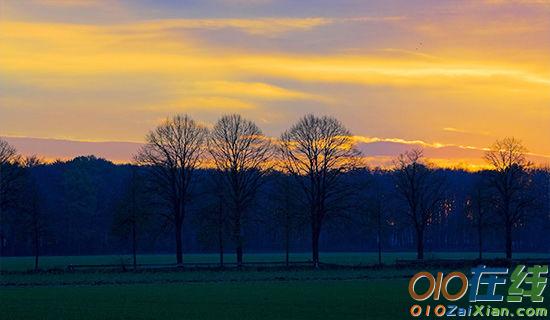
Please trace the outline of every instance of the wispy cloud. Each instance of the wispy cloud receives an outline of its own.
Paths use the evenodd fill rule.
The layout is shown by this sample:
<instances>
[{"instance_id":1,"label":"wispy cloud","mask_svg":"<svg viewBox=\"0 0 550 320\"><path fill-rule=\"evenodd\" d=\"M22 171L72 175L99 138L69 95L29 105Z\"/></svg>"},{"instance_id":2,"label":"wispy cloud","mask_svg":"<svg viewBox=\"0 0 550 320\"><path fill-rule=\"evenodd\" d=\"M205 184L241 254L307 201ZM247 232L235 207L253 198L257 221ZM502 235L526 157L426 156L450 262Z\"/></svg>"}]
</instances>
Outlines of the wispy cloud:
<instances>
[{"instance_id":1,"label":"wispy cloud","mask_svg":"<svg viewBox=\"0 0 550 320\"><path fill-rule=\"evenodd\" d=\"M64 7L62 6L75 7L84 7L104 5L109 3L108 1L102 0L32 0L35 4L40 5L55 6L59 6Z\"/></svg>"},{"instance_id":2,"label":"wispy cloud","mask_svg":"<svg viewBox=\"0 0 550 320\"><path fill-rule=\"evenodd\" d=\"M492 134L490 132L486 131L481 132L479 131L474 131L457 128L451 127L444 127L442 130L446 132L459 133L459 134L476 135L488 136L492 136Z\"/></svg>"}]
</instances>

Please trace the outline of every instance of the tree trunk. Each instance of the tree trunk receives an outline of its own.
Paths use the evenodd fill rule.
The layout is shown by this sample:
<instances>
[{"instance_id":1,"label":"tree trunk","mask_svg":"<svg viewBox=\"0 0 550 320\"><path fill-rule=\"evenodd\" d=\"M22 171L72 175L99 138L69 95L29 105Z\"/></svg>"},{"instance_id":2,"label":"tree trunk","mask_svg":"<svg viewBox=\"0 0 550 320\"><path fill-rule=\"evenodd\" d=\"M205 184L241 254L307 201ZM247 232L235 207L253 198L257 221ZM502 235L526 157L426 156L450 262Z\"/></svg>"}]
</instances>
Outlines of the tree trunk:
<instances>
[{"instance_id":1,"label":"tree trunk","mask_svg":"<svg viewBox=\"0 0 550 320\"><path fill-rule=\"evenodd\" d=\"M35 230L34 241L34 247L35 259L35 263L34 268L36 272L39 268L39 237L38 232L39 231Z\"/></svg>"},{"instance_id":2,"label":"tree trunk","mask_svg":"<svg viewBox=\"0 0 550 320\"><path fill-rule=\"evenodd\" d=\"M240 213L238 213L235 223L235 228L234 233L235 231L236 251L237 265L238 267L242 267L243 263L243 248L242 243L241 226Z\"/></svg>"},{"instance_id":3,"label":"tree trunk","mask_svg":"<svg viewBox=\"0 0 550 320\"><path fill-rule=\"evenodd\" d=\"M478 227L478 246L479 254L478 256L479 260L482 260L483 244L482 231L482 227L480 224Z\"/></svg>"},{"instance_id":4,"label":"tree trunk","mask_svg":"<svg viewBox=\"0 0 550 320\"><path fill-rule=\"evenodd\" d=\"M316 222L312 222L312 261L314 269L319 267L319 242L320 232L319 227L318 227Z\"/></svg>"},{"instance_id":5,"label":"tree trunk","mask_svg":"<svg viewBox=\"0 0 550 320\"><path fill-rule=\"evenodd\" d=\"M219 259L220 267L223 268L224 266L224 252L223 241L220 241L219 244Z\"/></svg>"},{"instance_id":6,"label":"tree trunk","mask_svg":"<svg viewBox=\"0 0 550 320\"><path fill-rule=\"evenodd\" d=\"M417 259L422 260L424 259L424 234L423 230L417 229Z\"/></svg>"},{"instance_id":7,"label":"tree trunk","mask_svg":"<svg viewBox=\"0 0 550 320\"><path fill-rule=\"evenodd\" d=\"M242 267L243 263L243 249L242 244L239 240L239 242L236 248L237 264L238 267Z\"/></svg>"},{"instance_id":8,"label":"tree trunk","mask_svg":"<svg viewBox=\"0 0 550 320\"><path fill-rule=\"evenodd\" d=\"M223 212L224 214L223 207L223 198L219 195L218 202L218 214L217 219L218 237L219 259L220 268L224 268L224 241L223 237L224 219Z\"/></svg>"},{"instance_id":9,"label":"tree trunk","mask_svg":"<svg viewBox=\"0 0 550 320\"><path fill-rule=\"evenodd\" d=\"M512 225L511 223L507 223L506 226L506 259L512 259Z\"/></svg>"},{"instance_id":10,"label":"tree trunk","mask_svg":"<svg viewBox=\"0 0 550 320\"><path fill-rule=\"evenodd\" d=\"M286 267L289 267L290 263L289 257L290 245L290 232L288 224L286 227L285 234L285 259Z\"/></svg>"},{"instance_id":11,"label":"tree trunk","mask_svg":"<svg viewBox=\"0 0 550 320\"><path fill-rule=\"evenodd\" d=\"M224 253L223 234L223 227L222 222L220 222L218 228L218 235L219 255L219 259L220 267L223 268L224 266Z\"/></svg>"},{"instance_id":12,"label":"tree trunk","mask_svg":"<svg viewBox=\"0 0 550 320\"><path fill-rule=\"evenodd\" d=\"M183 258L182 237L182 222L177 220L176 225L175 231L176 241L176 251L177 265L179 266L183 266Z\"/></svg>"},{"instance_id":13,"label":"tree trunk","mask_svg":"<svg viewBox=\"0 0 550 320\"><path fill-rule=\"evenodd\" d=\"M136 227L136 223L135 219L133 219L132 224L132 244L133 262L133 268L136 269L137 267L137 242Z\"/></svg>"},{"instance_id":14,"label":"tree trunk","mask_svg":"<svg viewBox=\"0 0 550 320\"><path fill-rule=\"evenodd\" d=\"M382 265L382 254L381 237L381 233L380 226L379 226L377 238L378 254L378 264L381 265Z\"/></svg>"},{"instance_id":15,"label":"tree trunk","mask_svg":"<svg viewBox=\"0 0 550 320\"><path fill-rule=\"evenodd\" d=\"M377 208L379 209L377 216L377 236L378 256L378 264L381 265L382 265L382 246L381 242L382 232L382 215L381 208Z\"/></svg>"}]
</instances>

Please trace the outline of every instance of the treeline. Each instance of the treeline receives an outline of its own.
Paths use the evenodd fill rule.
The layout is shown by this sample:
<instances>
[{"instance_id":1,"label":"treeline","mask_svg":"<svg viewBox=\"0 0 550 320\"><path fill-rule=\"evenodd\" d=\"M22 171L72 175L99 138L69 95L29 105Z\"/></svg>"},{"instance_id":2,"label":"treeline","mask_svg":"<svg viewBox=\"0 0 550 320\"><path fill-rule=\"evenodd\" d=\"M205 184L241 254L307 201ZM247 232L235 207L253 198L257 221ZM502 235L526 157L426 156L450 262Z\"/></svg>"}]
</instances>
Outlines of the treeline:
<instances>
[{"instance_id":1,"label":"treeline","mask_svg":"<svg viewBox=\"0 0 550 320\"><path fill-rule=\"evenodd\" d=\"M2 256L35 255L37 269L40 255L73 255L131 253L175 253L177 263L184 263L184 252L219 252L221 265L225 253L234 252L240 265L246 252L310 252L313 265L319 265L319 251L416 251L419 259L424 258L424 251L480 251L503 251L511 259L513 250L548 252L550 240L550 171L529 164L526 155L527 151L518 140L510 138L497 141L486 154L486 160L494 169L474 173L433 167L423 158L422 150L415 149L396 157L394 168L385 170L369 168L364 165L352 135L337 119L307 115L276 139L265 137L256 124L238 115L223 116L210 130L184 115L169 119L148 134L144 146L135 157L135 164L118 165L90 156L46 164L37 157L21 157L6 141L0 140L0 252Z\"/></svg>"}]
</instances>

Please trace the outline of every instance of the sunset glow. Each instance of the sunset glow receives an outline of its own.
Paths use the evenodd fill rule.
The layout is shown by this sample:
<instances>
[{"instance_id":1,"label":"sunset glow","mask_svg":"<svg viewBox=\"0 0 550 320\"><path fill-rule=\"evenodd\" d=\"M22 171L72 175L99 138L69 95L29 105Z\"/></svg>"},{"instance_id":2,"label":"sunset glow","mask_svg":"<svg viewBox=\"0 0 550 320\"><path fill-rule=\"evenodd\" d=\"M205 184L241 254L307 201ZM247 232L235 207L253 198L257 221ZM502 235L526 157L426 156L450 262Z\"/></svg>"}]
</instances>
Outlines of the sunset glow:
<instances>
[{"instance_id":1,"label":"sunset glow","mask_svg":"<svg viewBox=\"0 0 550 320\"><path fill-rule=\"evenodd\" d=\"M95 141L142 142L146 132L167 117L177 113L188 113L199 122L210 125L222 114L237 112L257 122L267 135L277 137L303 114L310 113L335 115L353 131L366 158L382 166L406 146L423 146L435 164L475 168L486 165L480 155L497 138L512 136L522 140L538 164L550 163L550 3L546 1L472 1L459 4L449 1L426 1L424 6L405 1L389 6L382 2L346 1L343 6L327 1L299 1L217 0L194 2L188 5L178 1L37 0L24 2L0 0L0 136ZM71 148L61 146L46 157L68 157ZM17 147L28 153L37 152L20 138ZM131 154L121 159L110 157L115 161L130 160Z\"/></svg>"}]
</instances>

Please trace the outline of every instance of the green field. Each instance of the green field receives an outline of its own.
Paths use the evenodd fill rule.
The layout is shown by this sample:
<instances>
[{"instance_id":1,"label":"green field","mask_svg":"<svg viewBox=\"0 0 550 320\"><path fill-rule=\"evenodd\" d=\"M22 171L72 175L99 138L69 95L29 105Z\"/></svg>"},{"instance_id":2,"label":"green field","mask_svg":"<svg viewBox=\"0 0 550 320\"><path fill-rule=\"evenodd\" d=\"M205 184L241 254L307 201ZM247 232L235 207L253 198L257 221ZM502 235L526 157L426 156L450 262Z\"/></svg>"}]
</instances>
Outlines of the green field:
<instances>
[{"instance_id":1,"label":"green field","mask_svg":"<svg viewBox=\"0 0 550 320\"><path fill-rule=\"evenodd\" d=\"M40 266L42 269L65 268L71 264L110 264L131 265L132 258L128 255L101 255L99 256L50 256L40 257ZM343 253L321 253L320 257L322 262L348 265L369 265L377 263L378 258L377 253L369 252L365 253L349 252ZM20 271L29 270L34 268L34 257L0 257L0 271ZM477 258L477 253L471 252L465 252L447 253L426 253L426 259L437 259L441 258L450 259L473 259ZM245 254L244 259L245 262L280 261L284 261L284 254L267 253L265 254ZM175 256L166 254L168 255L138 255L138 263L175 263ZM184 256L184 262L194 263L201 262L218 263L218 254L188 254ZM393 264L396 259L414 259L416 255L412 252L394 252L383 254L383 262L386 264ZM516 258L550 258L550 254L532 253L518 253L513 255ZM310 259L310 253L297 253L291 255L291 261L306 261ZM504 258L504 253L486 253L483 257L490 258ZM235 262L235 255L231 254L225 254L225 262Z\"/></svg>"},{"instance_id":2,"label":"green field","mask_svg":"<svg viewBox=\"0 0 550 320\"><path fill-rule=\"evenodd\" d=\"M4 288L0 294L0 307L3 319L253 319L399 319L404 317L408 309L406 295L407 280L372 280L370 281L321 281L210 283L150 285L66 286L58 287L23 288Z\"/></svg>"},{"instance_id":3,"label":"green field","mask_svg":"<svg viewBox=\"0 0 550 320\"><path fill-rule=\"evenodd\" d=\"M412 303L407 290L409 277L420 270L385 267L378 269L320 269L267 270L183 271L94 272L54 273L11 272L0 275L0 319L222 319L409 319L408 311ZM90 257L48 257L42 262L49 267L63 267L69 264L86 263L113 263L129 257L111 256ZM324 253L324 261L353 264L376 263L376 254ZM32 258L2 258L3 269L24 270L32 267ZM282 259L282 255L248 255L248 261L270 261ZM139 256L143 262L172 262L172 256ZM187 261L207 262L216 260L216 255L188 255ZM393 253L384 256L388 263L397 258L411 258L415 255ZM442 258L454 258L475 257L475 254L438 254ZM546 291L544 307L550 308L550 293ZM294 260L306 260L308 255L293 255ZM532 254L528 257L543 257Z\"/></svg>"}]
</instances>

